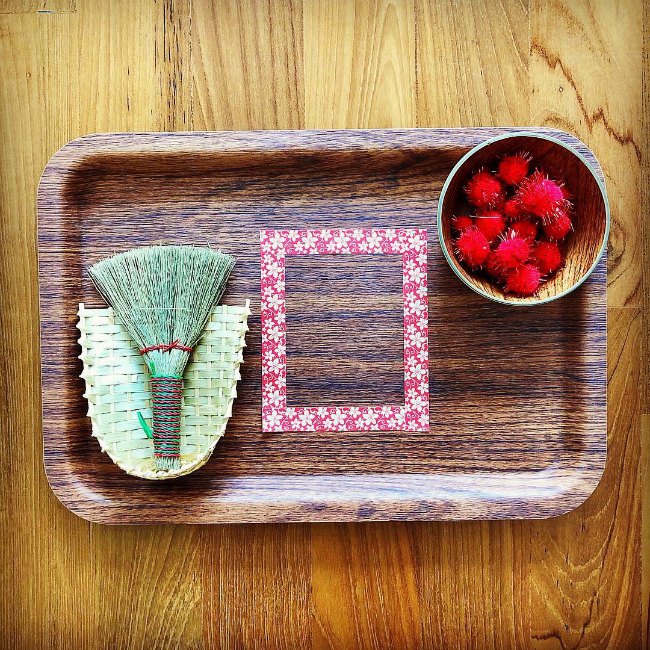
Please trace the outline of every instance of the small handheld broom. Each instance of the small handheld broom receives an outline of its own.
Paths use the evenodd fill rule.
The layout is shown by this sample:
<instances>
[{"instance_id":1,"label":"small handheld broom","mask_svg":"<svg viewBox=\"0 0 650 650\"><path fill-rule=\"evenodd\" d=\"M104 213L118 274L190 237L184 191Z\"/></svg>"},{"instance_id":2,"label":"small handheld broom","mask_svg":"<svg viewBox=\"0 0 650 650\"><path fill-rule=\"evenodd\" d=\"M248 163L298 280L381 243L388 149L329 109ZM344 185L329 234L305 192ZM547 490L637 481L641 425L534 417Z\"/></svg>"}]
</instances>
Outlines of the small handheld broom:
<instances>
[{"instance_id":1,"label":"small handheld broom","mask_svg":"<svg viewBox=\"0 0 650 650\"><path fill-rule=\"evenodd\" d=\"M153 437L155 466L159 469L172 469L180 467L180 427L183 374L191 352L201 336L212 309L222 296L226 282L235 262L234 257L206 248L187 246L153 246L136 249L107 258L89 268L89 273L96 286L139 347L148 367L151 378L153 428L152 433L139 416L147 434Z\"/></svg>"}]
</instances>

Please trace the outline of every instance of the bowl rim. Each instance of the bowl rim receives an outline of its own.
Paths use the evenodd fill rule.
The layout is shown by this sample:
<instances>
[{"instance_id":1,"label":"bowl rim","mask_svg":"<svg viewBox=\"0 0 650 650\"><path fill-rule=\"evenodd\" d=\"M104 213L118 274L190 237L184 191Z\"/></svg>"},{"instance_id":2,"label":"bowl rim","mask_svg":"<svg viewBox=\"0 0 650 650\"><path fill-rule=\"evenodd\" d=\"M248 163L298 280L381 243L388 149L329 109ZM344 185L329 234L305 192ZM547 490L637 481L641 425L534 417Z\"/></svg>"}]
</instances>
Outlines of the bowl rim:
<instances>
[{"instance_id":1,"label":"bowl rim","mask_svg":"<svg viewBox=\"0 0 650 650\"><path fill-rule=\"evenodd\" d=\"M556 137L536 132L522 130L491 137L475 146L460 158L448 175L440 193L437 205L436 221L439 244L447 262L456 276L467 286L480 295L495 302L511 306L522 307L529 307L548 303L563 297L581 286L592 273L600 261L606 249L609 237L610 227L610 208L604 182L600 178L589 161L575 148ZM600 191L605 207L605 230L601 246L590 268L572 285L559 293L549 297L518 302L489 294L466 279L458 270L453 262L445 240L443 236L442 221L442 208L447 191L452 180L461 167L478 151L496 142L522 136L527 137L532 137L552 142L566 149L576 156L587 168L595 180Z\"/></svg>"}]
</instances>

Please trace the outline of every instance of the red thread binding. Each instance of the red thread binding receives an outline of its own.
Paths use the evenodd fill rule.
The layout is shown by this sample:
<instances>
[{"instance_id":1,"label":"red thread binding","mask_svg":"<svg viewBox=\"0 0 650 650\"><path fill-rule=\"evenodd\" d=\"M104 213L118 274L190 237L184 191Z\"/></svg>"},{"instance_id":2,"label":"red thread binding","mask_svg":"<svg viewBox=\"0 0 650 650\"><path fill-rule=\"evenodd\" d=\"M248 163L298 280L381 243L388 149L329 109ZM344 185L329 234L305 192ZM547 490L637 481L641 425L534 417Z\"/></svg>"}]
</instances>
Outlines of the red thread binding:
<instances>
[{"instance_id":1,"label":"red thread binding","mask_svg":"<svg viewBox=\"0 0 650 650\"><path fill-rule=\"evenodd\" d=\"M181 344L178 339L168 344L160 344L147 347L140 349L140 354L144 354L149 352L154 351L168 352L174 349L178 349L190 353L194 348Z\"/></svg>"}]
</instances>

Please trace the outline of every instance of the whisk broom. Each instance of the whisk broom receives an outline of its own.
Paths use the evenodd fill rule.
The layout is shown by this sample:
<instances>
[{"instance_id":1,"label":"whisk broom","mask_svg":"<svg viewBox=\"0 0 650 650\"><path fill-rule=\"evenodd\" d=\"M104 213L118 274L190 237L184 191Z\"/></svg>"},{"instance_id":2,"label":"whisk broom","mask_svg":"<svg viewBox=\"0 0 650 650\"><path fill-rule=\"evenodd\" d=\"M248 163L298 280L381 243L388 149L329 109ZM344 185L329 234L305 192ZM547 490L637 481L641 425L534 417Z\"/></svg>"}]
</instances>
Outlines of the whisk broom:
<instances>
[{"instance_id":1,"label":"whisk broom","mask_svg":"<svg viewBox=\"0 0 650 650\"><path fill-rule=\"evenodd\" d=\"M233 257L207 248L188 246L153 246L139 248L104 259L89 268L89 273L98 290L113 308L116 315L137 344L150 372L151 380L153 427L151 432L140 415L140 420L148 435L153 437L155 465L157 469L172 469L180 467L180 428L183 375L191 353L202 334L212 309L222 296L226 282L235 262Z\"/></svg>"}]
</instances>

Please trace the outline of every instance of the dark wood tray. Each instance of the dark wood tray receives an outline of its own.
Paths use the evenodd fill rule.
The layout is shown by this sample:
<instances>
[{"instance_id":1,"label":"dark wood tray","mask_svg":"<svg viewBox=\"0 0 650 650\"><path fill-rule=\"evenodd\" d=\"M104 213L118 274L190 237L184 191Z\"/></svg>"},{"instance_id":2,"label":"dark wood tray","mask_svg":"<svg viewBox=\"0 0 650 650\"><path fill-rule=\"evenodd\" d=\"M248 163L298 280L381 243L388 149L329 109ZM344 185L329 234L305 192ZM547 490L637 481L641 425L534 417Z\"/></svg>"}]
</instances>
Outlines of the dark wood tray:
<instances>
[{"instance_id":1,"label":"dark wood tray","mask_svg":"<svg viewBox=\"0 0 650 650\"><path fill-rule=\"evenodd\" d=\"M551 517L575 508L594 490L604 468L606 452L606 260L579 290L559 301L534 308L513 308L492 303L467 290L449 269L440 250L435 229L437 199L444 180L458 159L477 143L509 129L418 129L410 130L94 134L69 143L52 158L44 171L38 194L44 457L48 480L58 498L75 513L90 520L107 523L216 523L220 522L404 520ZM259 232L260 228L427 227L429 239L430 367L431 432L260 433ZM226 434L206 466L185 478L151 483L128 476L113 464L90 435L75 325L78 303L103 306L85 272L88 265L109 254L143 244L170 243L217 244L239 258L223 302L234 304L251 298L253 312L238 397ZM311 405L394 402L401 399L401 273L391 257L293 257L287 266L288 392L290 404ZM571 135L545 130L579 149L603 177L593 154Z\"/></svg>"}]
</instances>

